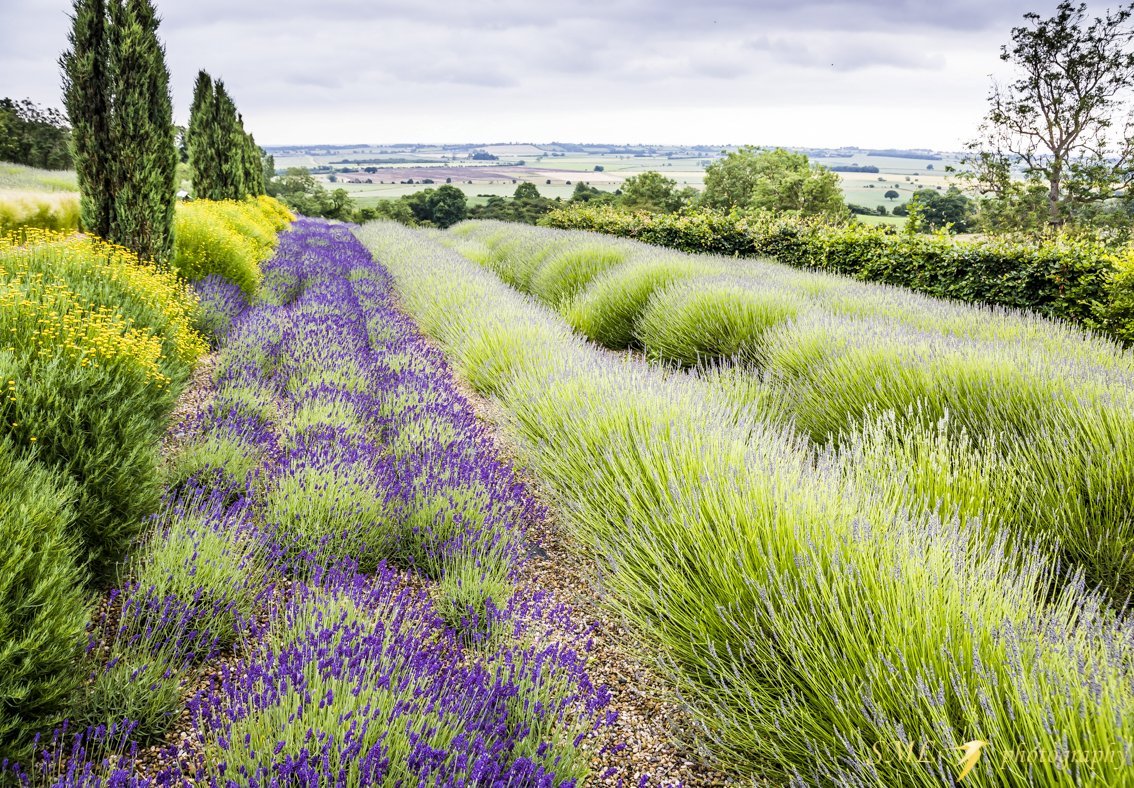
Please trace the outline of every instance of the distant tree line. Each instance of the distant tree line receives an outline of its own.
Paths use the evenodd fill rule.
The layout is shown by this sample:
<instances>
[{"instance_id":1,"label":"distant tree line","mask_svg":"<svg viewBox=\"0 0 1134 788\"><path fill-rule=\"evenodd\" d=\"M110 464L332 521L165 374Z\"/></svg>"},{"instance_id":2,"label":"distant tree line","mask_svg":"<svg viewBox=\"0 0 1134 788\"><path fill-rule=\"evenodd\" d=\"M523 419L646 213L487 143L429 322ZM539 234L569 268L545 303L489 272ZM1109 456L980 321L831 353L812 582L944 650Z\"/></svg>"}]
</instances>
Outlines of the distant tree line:
<instances>
[{"instance_id":1,"label":"distant tree line","mask_svg":"<svg viewBox=\"0 0 1134 788\"><path fill-rule=\"evenodd\" d=\"M863 173L876 174L880 172L879 168L874 165L855 165L832 165L827 168L832 172L845 173Z\"/></svg>"},{"instance_id":2,"label":"distant tree line","mask_svg":"<svg viewBox=\"0 0 1134 788\"><path fill-rule=\"evenodd\" d=\"M941 156L937 154L926 151L914 151L895 149L878 149L867 152L867 156L923 160L941 160Z\"/></svg>"},{"instance_id":3,"label":"distant tree line","mask_svg":"<svg viewBox=\"0 0 1134 788\"><path fill-rule=\"evenodd\" d=\"M64 114L57 109L40 107L29 99L17 100L3 97L0 101L0 160L37 168L52 170L65 170L73 168L73 163L70 148L71 133Z\"/></svg>"},{"instance_id":4,"label":"distant tree line","mask_svg":"<svg viewBox=\"0 0 1134 788\"><path fill-rule=\"evenodd\" d=\"M387 219L413 226L431 226L445 229L469 217L468 201L463 191L453 185L443 185L436 189L429 188L392 200L384 200L372 207L363 208L355 212L355 221L362 222L378 219Z\"/></svg>"},{"instance_id":5,"label":"distant tree line","mask_svg":"<svg viewBox=\"0 0 1134 788\"><path fill-rule=\"evenodd\" d=\"M388 200L363 208L353 208L344 189L329 193L304 170L289 170L288 174L269 185L269 191L300 212L337 218L349 217L358 222L384 218L414 225L447 227L467 218L499 220L534 224L555 208L576 204L611 205L631 211L666 213L694 210L702 206L727 210L777 210L809 215L819 214L843 217L850 215L839 191L837 176L821 166L811 165L806 156L779 149L769 151L744 148L711 165L706 174L706 188L703 194L692 187L679 187L676 181L655 171L643 172L626 179L616 191L603 191L583 181L576 182L570 199L544 197L534 183L520 183L511 197L490 195L484 204L469 206L464 194L455 186L447 185Z\"/></svg>"}]
</instances>

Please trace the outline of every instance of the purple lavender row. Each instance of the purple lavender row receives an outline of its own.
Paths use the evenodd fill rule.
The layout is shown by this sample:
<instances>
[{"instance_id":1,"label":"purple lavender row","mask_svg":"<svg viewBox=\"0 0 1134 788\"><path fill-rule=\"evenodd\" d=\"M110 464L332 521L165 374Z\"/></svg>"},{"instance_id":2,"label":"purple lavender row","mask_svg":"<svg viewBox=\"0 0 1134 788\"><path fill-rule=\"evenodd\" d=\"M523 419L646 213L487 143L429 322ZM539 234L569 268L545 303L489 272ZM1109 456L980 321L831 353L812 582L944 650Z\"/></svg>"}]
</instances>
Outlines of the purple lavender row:
<instances>
[{"instance_id":1,"label":"purple lavender row","mask_svg":"<svg viewBox=\"0 0 1134 788\"><path fill-rule=\"evenodd\" d=\"M109 716L77 737L58 732L35 782L53 785L359 786L364 785L572 786L588 772L587 736L605 721L606 690L592 686L584 667L585 644L567 645L550 633L572 631L566 610L545 597L525 598L513 589L526 521L540 514L537 505L493 447L451 382L445 361L394 306L388 277L345 228L301 220L281 240L278 254L265 268L265 303L229 314L227 339L219 358L216 402L200 422L200 435L175 466L168 506L97 634L90 647L109 677L121 669L154 673L151 663L165 668L148 689L183 686L199 664L216 665L218 655L236 652L188 704L197 754L167 749L159 773L141 775L134 765L148 725Z\"/></svg>"}]
</instances>

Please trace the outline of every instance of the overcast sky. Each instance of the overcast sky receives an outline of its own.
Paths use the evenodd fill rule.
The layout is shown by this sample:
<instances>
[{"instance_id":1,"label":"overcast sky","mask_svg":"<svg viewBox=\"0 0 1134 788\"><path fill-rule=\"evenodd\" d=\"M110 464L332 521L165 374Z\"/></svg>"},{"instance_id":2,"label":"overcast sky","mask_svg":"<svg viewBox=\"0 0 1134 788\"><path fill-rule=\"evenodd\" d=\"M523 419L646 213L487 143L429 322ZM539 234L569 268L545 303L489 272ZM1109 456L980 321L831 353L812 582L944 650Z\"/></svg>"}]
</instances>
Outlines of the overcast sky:
<instances>
[{"instance_id":1,"label":"overcast sky","mask_svg":"<svg viewBox=\"0 0 1134 788\"><path fill-rule=\"evenodd\" d=\"M1056 0L700 0L434 0L158 0L177 115L184 122L198 68L224 79L260 144L433 142L586 141L638 143L775 144L807 146L920 147L955 151L970 136L983 112L991 74L1000 73L999 48L1028 9L1049 15ZM66 44L68 0L0 0L0 96L29 97L43 104L60 105L57 57Z\"/></svg>"}]
</instances>

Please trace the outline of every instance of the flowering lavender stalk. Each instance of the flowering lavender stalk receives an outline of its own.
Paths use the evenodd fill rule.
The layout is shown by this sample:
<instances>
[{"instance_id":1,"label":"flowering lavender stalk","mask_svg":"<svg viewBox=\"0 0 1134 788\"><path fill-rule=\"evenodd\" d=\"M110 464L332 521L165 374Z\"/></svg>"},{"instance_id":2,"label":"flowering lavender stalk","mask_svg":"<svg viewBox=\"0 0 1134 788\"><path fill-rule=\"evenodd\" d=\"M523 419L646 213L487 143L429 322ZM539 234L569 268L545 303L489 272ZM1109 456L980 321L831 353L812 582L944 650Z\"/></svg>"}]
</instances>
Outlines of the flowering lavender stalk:
<instances>
[{"instance_id":1,"label":"flowering lavender stalk","mask_svg":"<svg viewBox=\"0 0 1134 788\"><path fill-rule=\"evenodd\" d=\"M200 312L195 326L215 346L219 345L224 339L236 317L247 308L248 303L242 290L227 279L216 274L212 274L193 283L193 287L200 299Z\"/></svg>"},{"instance_id":2,"label":"flowering lavender stalk","mask_svg":"<svg viewBox=\"0 0 1134 788\"><path fill-rule=\"evenodd\" d=\"M596 726L610 722L606 689L592 685L585 669L585 648L562 642L570 614L544 596L528 599L513 592L524 526L540 509L490 441L453 385L445 361L393 305L389 278L345 228L303 220L282 236L277 256L265 265L266 298L233 316L216 364L216 401L194 424L198 436L184 453L166 504L92 638L89 657L103 672L150 671L161 661L177 689L205 671L215 676L189 703L191 735L203 748L200 759L168 758L156 784L347 786L387 784L571 786L588 774L589 757L580 745ZM129 747L137 744L138 725L108 707L104 720L131 731L111 756L85 746L98 729L82 732L70 752L47 747L41 761L55 771L49 785L144 785Z\"/></svg>"}]
</instances>

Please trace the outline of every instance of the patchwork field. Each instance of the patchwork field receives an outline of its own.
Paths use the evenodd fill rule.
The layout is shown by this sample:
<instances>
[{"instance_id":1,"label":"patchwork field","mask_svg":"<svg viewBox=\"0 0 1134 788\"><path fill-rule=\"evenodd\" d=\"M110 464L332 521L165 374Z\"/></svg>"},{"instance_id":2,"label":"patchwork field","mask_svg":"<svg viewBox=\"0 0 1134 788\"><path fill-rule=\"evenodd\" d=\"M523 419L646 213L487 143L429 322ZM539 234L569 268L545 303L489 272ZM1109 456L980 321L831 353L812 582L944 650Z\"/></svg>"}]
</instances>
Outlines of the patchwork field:
<instances>
[{"instance_id":1,"label":"patchwork field","mask_svg":"<svg viewBox=\"0 0 1134 788\"><path fill-rule=\"evenodd\" d=\"M313 149L302 154L292 149L274 149L277 169L292 166L334 168L337 183L365 206L376 199L396 198L431 186L419 182L428 178L441 185L449 178L470 197L481 195L511 196L517 183L534 183L544 196L568 198L579 179L595 187L613 191L628 177L653 170L675 180L679 187L702 188L705 167L722 156L718 149L663 148L654 154L597 151L581 153L549 146L517 145L489 145L475 148L498 157L499 161L471 161L469 145L456 148L419 146L379 147L365 146L343 149ZM839 173L846 201L873 208L907 201L917 188L946 188L951 182L945 167L961 165L958 156L919 159L870 154L866 151L826 155L813 160L826 166L876 166L879 173ZM894 201L884 199L883 194L892 188L902 195ZM377 172L364 172L363 167L374 167Z\"/></svg>"}]
</instances>

